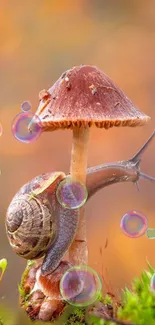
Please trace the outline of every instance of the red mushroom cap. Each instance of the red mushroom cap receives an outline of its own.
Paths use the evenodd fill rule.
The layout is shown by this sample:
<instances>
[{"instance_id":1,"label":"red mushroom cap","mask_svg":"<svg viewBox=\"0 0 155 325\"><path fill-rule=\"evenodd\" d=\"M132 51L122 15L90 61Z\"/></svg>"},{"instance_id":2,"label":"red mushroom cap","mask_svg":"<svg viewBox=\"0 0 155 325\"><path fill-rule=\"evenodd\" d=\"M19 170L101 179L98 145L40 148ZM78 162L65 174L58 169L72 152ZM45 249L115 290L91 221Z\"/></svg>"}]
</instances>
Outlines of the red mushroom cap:
<instances>
[{"instance_id":1,"label":"red mushroom cap","mask_svg":"<svg viewBox=\"0 0 155 325\"><path fill-rule=\"evenodd\" d=\"M96 67L83 65L85 66L74 67L71 69L66 71L55 83L48 91L43 90L40 94L40 104L36 112L40 119L40 125L42 129L46 131L63 128L71 128L83 126L85 127L94 125L100 128L105 128L107 129L113 126L136 126L144 125L150 118L139 110L134 105L123 92L109 77Z\"/></svg>"}]
</instances>

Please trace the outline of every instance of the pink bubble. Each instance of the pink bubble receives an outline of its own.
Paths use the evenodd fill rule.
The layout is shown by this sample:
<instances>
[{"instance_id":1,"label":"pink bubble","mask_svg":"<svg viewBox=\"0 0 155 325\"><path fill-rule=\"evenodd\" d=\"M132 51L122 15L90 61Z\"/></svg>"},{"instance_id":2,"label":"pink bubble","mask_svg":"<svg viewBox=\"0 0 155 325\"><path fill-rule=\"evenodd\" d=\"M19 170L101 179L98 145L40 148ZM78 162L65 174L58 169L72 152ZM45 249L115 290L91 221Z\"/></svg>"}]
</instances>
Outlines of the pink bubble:
<instances>
[{"instance_id":1,"label":"pink bubble","mask_svg":"<svg viewBox=\"0 0 155 325\"><path fill-rule=\"evenodd\" d=\"M81 182L73 179L69 176L64 179L64 180L60 182L58 187L57 188L56 195L58 200L61 205L68 209L77 209L84 205L86 201L88 196L88 192L86 186Z\"/></svg>"},{"instance_id":2,"label":"pink bubble","mask_svg":"<svg viewBox=\"0 0 155 325\"><path fill-rule=\"evenodd\" d=\"M146 231L148 227L148 221L146 217L141 212L133 210L128 212L123 216L121 220L120 227L123 233L127 236L131 238L136 238L140 237L145 234Z\"/></svg>"},{"instance_id":3,"label":"pink bubble","mask_svg":"<svg viewBox=\"0 0 155 325\"><path fill-rule=\"evenodd\" d=\"M21 106L22 111L26 112L30 110L31 110L31 103L28 101L24 101Z\"/></svg>"},{"instance_id":4,"label":"pink bubble","mask_svg":"<svg viewBox=\"0 0 155 325\"><path fill-rule=\"evenodd\" d=\"M67 270L61 279L60 284L60 291L63 298L65 300L71 305L75 306L84 307L94 303L99 297L100 294L102 289L102 282L99 276L95 270L85 265L81 265L83 266L74 266Z\"/></svg>"},{"instance_id":5,"label":"pink bubble","mask_svg":"<svg viewBox=\"0 0 155 325\"><path fill-rule=\"evenodd\" d=\"M29 143L34 141L38 139L42 132L42 130L40 126L39 127L40 121L40 120L38 116L33 114L32 112L24 112L17 115L16 115L12 123L12 132L15 138L19 141L25 143Z\"/></svg>"}]
</instances>

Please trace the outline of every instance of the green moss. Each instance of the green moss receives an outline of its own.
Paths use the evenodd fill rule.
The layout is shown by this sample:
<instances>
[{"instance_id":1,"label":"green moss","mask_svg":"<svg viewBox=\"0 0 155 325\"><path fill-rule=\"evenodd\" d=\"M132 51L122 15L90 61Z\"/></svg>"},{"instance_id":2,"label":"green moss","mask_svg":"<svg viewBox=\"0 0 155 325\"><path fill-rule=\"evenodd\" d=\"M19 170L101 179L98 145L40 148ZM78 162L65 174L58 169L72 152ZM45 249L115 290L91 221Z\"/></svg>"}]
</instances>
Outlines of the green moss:
<instances>
[{"instance_id":1,"label":"green moss","mask_svg":"<svg viewBox=\"0 0 155 325\"><path fill-rule=\"evenodd\" d=\"M112 298L108 295L104 296L106 297L101 297L100 301L107 305L108 304L114 305L113 304Z\"/></svg>"},{"instance_id":2,"label":"green moss","mask_svg":"<svg viewBox=\"0 0 155 325\"><path fill-rule=\"evenodd\" d=\"M148 270L143 271L140 277L133 280L131 285L131 289L127 288L124 289L122 295L121 307L116 309L116 301L115 303L115 307L112 298L108 295L104 296L100 295L99 300L105 305L110 305L115 308L116 312L116 316L117 322L120 320L127 324L128 321L130 324L145 325L155 325L155 292L150 291L150 282L151 278L155 271L151 265L147 262L148 266ZM89 307L83 308L68 306L62 316L55 322L47 323L45 324L66 325L81 325L79 324L88 325L114 325L117 323L113 320L109 320L100 319L95 316L88 316L87 311ZM34 322L30 321L24 312L17 315L12 311L5 308L4 306L0 306L0 325L16 325L20 324L25 325L33 324ZM21 283L19 290L21 297L23 297L26 304L27 296L24 290L24 280L27 275L30 268L32 264L28 263L27 267L23 275ZM35 322L35 325L41 325L43 322Z\"/></svg>"},{"instance_id":3,"label":"green moss","mask_svg":"<svg viewBox=\"0 0 155 325\"><path fill-rule=\"evenodd\" d=\"M27 293L26 293L24 288L25 280L26 279L30 269L31 269L32 265L33 265L37 262L29 260L27 263L27 265L25 269L25 270L22 275L21 282L22 283L18 284L18 290L21 298L25 298L27 295Z\"/></svg>"},{"instance_id":4,"label":"green moss","mask_svg":"<svg viewBox=\"0 0 155 325\"><path fill-rule=\"evenodd\" d=\"M151 265L147 262L149 270L150 271L143 271L140 277L133 280L131 289L130 291L127 287L123 290L122 301L122 306L118 311L117 315L119 319L131 321L129 322L134 323L141 325L155 325L155 292L150 291L150 281L152 276L155 272Z\"/></svg>"},{"instance_id":5,"label":"green moss","mask_svg":"<svg viewBox=\"0 0 155 325\"><path fill-rule=\"evenodd\" d=\"M152 276L155 272L154 268L147 262L148 266L148 270L143 271L139 278L135 278L132 282L131 289L125 288L122 295L121 307L118 308L116 312L116 317L117 321L122 320L125 325L128 321L130 324L147 325L155 325L155 292L150 290L150 281ZM85 324L85 313L83 309L83 315L81 316L81 320L80 324L107 325L113 325L117 323L111 319L110 321L98 318L94 316L89 317L89 318ZM65 324L66 325L70 325L75 324L79 325L79 320L77 310L74 310L74 312ZM106 297L100 296L100 300L103 304L107 305L109 304L113 306L112 298L108 295L104 296Z\"/></svg>"},{"instance_id":6,"label":"green moss","mask_svg":"<svg viewBox=\"0 0 155 325\"><path fill-rule=\"evenodd\" d=\"M25 290L24 290L22 285L20 284L18 284L18 290L21 298L25 298L26 296Z\"/></svg>"},{"instance_id":7,"label":"green moss","mask_svg":"<svg viewBox=\"0 0 155 325\"><path fill-rule=\"evenodd\" d=\"M82 325L87 325L85 321L85 309L79 308L75 308L73 312L70 315L68 319L64 324L65 325L73 325L73 324L77 325L84 324Z\"/></svg>"}]
</instances>

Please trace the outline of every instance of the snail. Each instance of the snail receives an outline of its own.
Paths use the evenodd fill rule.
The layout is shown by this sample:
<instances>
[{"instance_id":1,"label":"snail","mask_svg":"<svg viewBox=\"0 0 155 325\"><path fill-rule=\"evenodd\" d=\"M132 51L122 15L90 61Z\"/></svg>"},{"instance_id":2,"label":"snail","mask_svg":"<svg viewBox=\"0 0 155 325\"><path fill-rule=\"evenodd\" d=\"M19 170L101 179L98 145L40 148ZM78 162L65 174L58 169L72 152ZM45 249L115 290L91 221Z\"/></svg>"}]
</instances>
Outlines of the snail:
<instances>
[{"instance_id":1,"label":"snail","mask_svg":"<svg viewBox=\"0 0 155 325\"><path fill-rule=\"evenodd\" d=\"M64 207L57 201L56 190L61 181L63 181L67 176L62 172L53 172L51 173L45 173L36 177L22 187L14 197L9 206L6 215L6 230L9 241L12 248L19 256L29 260L37 259L44 257L42 264L41 271L43 275L51 273L57 268L65 254L66 254L73 240L77 230L79 219L79 209L68 209ZM140 162L143 153L155 135L155 131L135 156L130 160L96 166L87 169L86 185L88 192L88 199L100 189L111 184L124 181L130 181L137 183L140 177L154 181L154 178L145 174L140 171Z\"/></svg>"}]
</instances>

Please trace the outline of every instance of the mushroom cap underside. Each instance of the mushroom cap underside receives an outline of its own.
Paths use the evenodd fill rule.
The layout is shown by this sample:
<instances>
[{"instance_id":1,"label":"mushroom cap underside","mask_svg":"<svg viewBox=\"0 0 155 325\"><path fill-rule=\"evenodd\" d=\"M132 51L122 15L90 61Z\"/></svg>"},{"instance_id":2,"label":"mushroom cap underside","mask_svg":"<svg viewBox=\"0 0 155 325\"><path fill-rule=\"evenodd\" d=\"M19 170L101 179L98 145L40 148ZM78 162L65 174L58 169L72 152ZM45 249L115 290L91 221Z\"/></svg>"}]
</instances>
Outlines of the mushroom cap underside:
<instances>
[{"instance_id":1,"label":"mushroom cap underside","mask_svg":"<svg viewBox=\"0 0 155 325\"><path fill-rule=\"evenodd\" d=\"M40 92L40 104L35 114L39 117L39 124L44 131L50 131L58 129L72 129L75 127L87 127L94 126L107 129L114 126L140 126L145 124L150 118L150 117L140 111L124 93L109 77L96 67L92 66L85 66L74 67L63 74L48 91L44 90Z\"/></svg>"}]
</instances>

